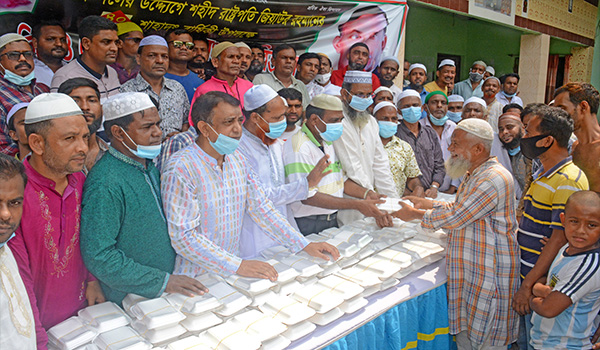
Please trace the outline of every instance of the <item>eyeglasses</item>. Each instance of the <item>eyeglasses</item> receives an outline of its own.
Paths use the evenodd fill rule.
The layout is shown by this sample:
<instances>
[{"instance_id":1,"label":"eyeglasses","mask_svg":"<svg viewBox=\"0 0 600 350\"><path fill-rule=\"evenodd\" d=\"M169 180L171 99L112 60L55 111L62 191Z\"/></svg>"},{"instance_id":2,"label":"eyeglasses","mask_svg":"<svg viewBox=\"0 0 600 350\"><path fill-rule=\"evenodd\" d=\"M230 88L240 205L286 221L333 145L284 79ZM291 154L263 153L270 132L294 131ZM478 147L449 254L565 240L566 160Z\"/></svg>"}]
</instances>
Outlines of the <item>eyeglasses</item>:
<instances>
[{"instance_id":1,"label":"eyeglasses","mask_svg":"<svg viewBox=\"0 0 600 350\"><path fill-rule=\"evenodd\" d=\"M0 57L6 55L8 59L14 61L18 61L22 54L25 59L32 59L33 57L33 52L31 51L21 51L23 52L15 51L11 51L0 55Z\"/></svg>"},{"instance_id":2,"label":"eyeglasses","mask_svg":"<svg viewBox=\"0 0 600 350\"><path fill-rule=\"evenodd\" d=\"M357 94L353 94L353 93L345 89L351 96L356 96L360 98L370 98L368 97L374 98L375 95L373 93L367 94L361 93Z\"/></svg>"},{"instance_id":3,"label":"eyeglasses","mask_svg":"<svg viewBox=\"0 0 600 350\"><path fill-rule=\"evenodd\" d=\"M134 37L128 37L123 39L124 40L132 40L134 43L139 44L141 42L142 38Z\"/></svg>"},{"instance_id":4,"label":"eyeglasses","mask_svg":"<svg viewBox=\"0 0 600 350\"><path fill-rule=\"evenodd\" d=\"M170 41L170 43L172 43L175 48L182 48L184 45L188 50L192 50L194 48L195 44L192 42L187 42L176 40L174 41Z\"/></svg>"}]
</instances>

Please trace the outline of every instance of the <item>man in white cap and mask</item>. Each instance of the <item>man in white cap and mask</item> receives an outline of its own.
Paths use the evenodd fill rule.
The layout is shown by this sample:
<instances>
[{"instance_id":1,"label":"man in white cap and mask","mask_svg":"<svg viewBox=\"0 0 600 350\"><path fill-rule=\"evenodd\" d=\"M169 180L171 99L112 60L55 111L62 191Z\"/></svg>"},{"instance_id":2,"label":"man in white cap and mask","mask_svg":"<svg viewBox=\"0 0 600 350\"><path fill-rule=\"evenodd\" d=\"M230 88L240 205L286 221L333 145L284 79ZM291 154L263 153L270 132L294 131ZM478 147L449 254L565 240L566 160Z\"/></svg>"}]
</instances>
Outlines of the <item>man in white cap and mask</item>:
<instances>
[{"instance_id":1,"label":"man in white cap and mask","mask_svg":"<svg viewBox=\"0 0 600 350\"><path fill-rule=\"evenodd\" d=\"M424 86L424 85L427 80L427 71L426 66L420 63L415 63L410 65L408 72L409 83L407 87L402 90L412 89L418 92L421 97L423 104L428 93ZM395 96L394 104L398 104L398 96Z\"/></svg>"},{"instance_id":2,"label":"man in white cap and mask","mask_svg":"<svg viewBox=\"0 0 600 350\"><path fill-rule=\"evenodd\" d=\"M487 66L484 61L478 60L473 63L469 71L469 78L465 80L459 82L455 84L453 91L454 95L455 94L461 95L463 98L467 99L473 96L481 98L483 97L482 84L483 77L485 70Z\"/></svg>"},{"instance_id":3,"label":"man in white cap and mask","mask_svg":"<svg viewBox=\"0 0 600 350\"><path fill-rule=\"evenodd\" d=\"M345 178L339 162L336 157L332 142L338 139L343 133L342 121L344 118L342 101L337 97L325 94L321 94L314 97L307 108L307 120L300 132L296 133L284 147L285 174L288 183L293 183L306 178L318 165L324 157L328 157L328 166L324 175L317 185L309 189L308 198L292 203L291 207L300 231L305 235L317 233L332 227L338 227L337 218L337 210L342 209L356 209L366 216L374 216L378 217L383 215L375 205L383 201L348 198L343 198L344 194L357 198L361 197L367 189L363 188L352 181Z\"/></svg>"},{"instance_id":4,"label":"man in white cap and mask","mask_svg":"<svg viewBox=\"0 0 600 350\"><path fill-rule=\"evenodd\" d=\"M437 90L442 91L447 94L449 93L449 86L453 86L456 73L456 65L454 61L450 59L443 59L439 64L436 73L436 80L430 82L424 85L424 88L428 93Z\"/></svg>"},{"instance_id":5,"label":"man in white cap and mask","mask_svg":"<svg viewBox=\"0 0 600 350\"><path fill-rule=\"evenodd\" d=\"M449 234L447 261L448 283L448 300L449 332L456 335L457 349L505 349L518 338L518 316L511 306L511 299L519 286L519 248L516 235L517 225L515 210L514 182L510 173L494 157L490 157L490 150L494 136L493 130L487 122L477 119L468 119L460 122L453 134L450 147L451 157L446 163L447 170L452 178L463 177L463 182L457 194L455 202L449 204L416 197L408 197L415 207L402 203L402 209L391 215L406 221L418 219L424 229L445 229Z\"/></svg>"},{"instance_id":6,"label":"man in white cap and mask","mask_svg":"<svg viewBox=\"0 0 600 350\"><path fill-rule=\"evenodd\" d=\"M129 292L149 298L156 298L164 293L178 293L188 296L203 294L206 290L199 282L186 276L172 275L176 254L172 248L160 194L160 174L151 160L159 154L161 142L160 117L158 111L147 94L139 92L129 92L112 96L103 105L106 132L111 142L110 150L91 170L85 183L82 206L81 233L81 250L86 266L99 280L108 300L120 304ZM139 245L145 241L153 243L148 245Z\"/></svg>"},{"instance_id":7,"label":"man in white cap and mask","mask_svg":"<svg viewBox=\"0 0 600 350\"><path fill-rule=\"evenodd\" d=\"M265 262L240 258L240 237L246 214L273 240L289 248L294 253L303 250L310 255L328 259L323 252L330 253L335 260L339 257L338 249L326 243L310 243L295 229L266 196L259 179L248 163L245 156L237 150L242 133L242 122L244 118L237 99L222 91L213 91L199 97L192 107L192 118L199 135L195 143L173 155L165 166L161 180L161 189L170 236L177 256L174 273L181 273L192 277L202 273L209 272L224 276L235 274L246 277L265 278L275 282L278 273L271 265Z\"/></svg>"},{"instance_id":8,"label":"man in white cap and mask","mask_svg":"<svg viewBox=\"0 0 600 350\"><path fill-rule=\"evenodd\" d=\"M398 95L402 92L402 88L395 85L394 80L399 73L399 69L400 65L399 60L394 56L383 57L379 66L376 71L376 74L379 78L381 85L390 89L396 99Z\"/></svg>"},{"instance_id":9,"label":"man in white cap and mask","mask_svg":"<svg viewBox=\"0 0 600 350\"><path fill-rule=\"evenodd\" d=\"M341 89L340 87L332 84L330 80L332 75L332 65L331 61L328 56L323 53L319 53L320 63L320 69L313 82L312 83L313 85L311 91L313 97L320 94L326 94L339 96Z\"/></svg>"},{"instance_id":10,"label":"man in white cap and mask","mask_svg":"<svg viewBox=\"0 0 600 350\"><path fill-rule=\"evenodd\" d=\"M285 114L287 110L286 101L267 85L262 84L254 86L246 92L244 98L246 102L244 108L245 121L243 127L239 146L239 150L247 159L246 163L259 178L260 186L279 212L288 219L293 228L297 228L289 203L307 199L310 189L316 187L325 174L325 169L329 164L327 157L323 156L308 175L291 183L286 183L284 168L283 147L284 143L279 139L287 127ZM254 222L246 212L240 239L240 258L254 258L263 250L277 243L266 235L261 227Z\"/></svg>"},{"instance_id":11,"label":"man in white cap and mask","mask_svg":"<svg viewBox=\"0 0 600 350\"><path fill-rule=\"evenodd\" d=\"M344 119L342 123L344 130L341 137L333 142L336 153L346 176L360 186L366 189L363 195L358 197L364 199L379 199L383 196L393 197L397 196L395 185L390 170L388 158L380 139L377 121L368 113L367 109L373 102L372 98L373 88L371 82L372 73L354 70L348 70L345 75L341 93L344 110ZM353 210L340 210L338 216L339 223L344 224L365 217L360 212ZM381 227L390 224L389 217L384 217L383 221L379 222Z\"/></svg>"},{"instance_id":12,"label":"man in white cap and mask","mask_svg":"<svg viewBox=\"0 0 600 350\"><path fill-rule=\"evenodd\" d=\"M425 195L432 198L436 198L438 190L444 182L445 175L443 155L440 145L439 137L436 133L430 126L421 124L419 121L424 107L422 107L420 95L416 90L408 89L403 91L399 98L398 107L402 120L399 125L396 134L400 139L406 141L410 145L414 152L422 174L420 178L422 184L425 189Z\"/></svg>"},{"instance_id":13,"label":"man in white cap and mask","mask_svg":"<svg viewBox=\"0 0 600 350\"><path fill-rule=\"evenodd\" d=\"M0 77L0 152L13 156L19 151L17 144L12 139L9 135L7 127L7 116L12 107L19 103L31 101L36 96L45 92L49 92L49 88L45 84L36 83L34 69L33 51L25 37L15 33L8 33L0 36L0 67L2 74Z\"/></svg>"},{"instance_id":14,"label":"man in white cap and mask","mask_svg":"<svg viewBox=\"0 0 600 350\"><path fill-rule=\"evenodd\" d=\"M40 94L30 102L25 115L25 128L32 153L24 161L28 182L25 189L23 213L21 223L9 245L19 266L20 273L27 290L36 322L38 349L45 349L47 341L46 330L74 315L84 307L105 301L99 283L86 269L81 255L79 234L82 192L85 177L81 171L84 167L88 148L89 129L80 109L72 98L63 93Z\"/></svg>"},{"instance_id":15,"label":"man in white cap and mask","mask_svg":"<svg viewBox=\"0 0 600 350\"><path fill-rule=\"evenodd\" d=\"M464 102L465 101L463 97L459 95L453 94L448 96L448 110L447 114L450 120L457 123L462 119L462 113Z\"/></svg>"},{"instance_id":16,"label":"man in white cap and mask","mask_svg":"<svg viewBox=\"0 0 600 350\"><path fill-rule=\"evenodd\" d=\"M187 117L189 113L190 105L188 97L184 88L179 82L165 77L169 66L169 50L168 45L165 39L156 35L151 35L142 39L139 44L136 59L140 66L140 72L132 79L123 84L120 89L121 92L142 92L148 95L158 102L158 109L161 120L160 126L163 140L188 129L188 124Z\"/></svg>"}]
</instances>

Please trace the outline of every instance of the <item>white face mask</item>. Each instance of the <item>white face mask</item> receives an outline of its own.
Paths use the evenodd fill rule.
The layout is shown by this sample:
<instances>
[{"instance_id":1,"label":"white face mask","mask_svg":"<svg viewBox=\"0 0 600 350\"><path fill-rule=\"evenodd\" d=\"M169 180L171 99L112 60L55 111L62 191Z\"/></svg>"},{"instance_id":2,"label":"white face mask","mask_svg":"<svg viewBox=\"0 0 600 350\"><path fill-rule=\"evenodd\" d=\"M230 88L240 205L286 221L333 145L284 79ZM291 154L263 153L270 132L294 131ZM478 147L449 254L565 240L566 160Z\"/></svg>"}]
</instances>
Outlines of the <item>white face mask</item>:
<instances>
[{"instance_id":1,"label":"white face mask","mask_svg":"<svg viewBox=\"0 0 600 350\"><path fill-rule=\"evenodd\" d=\"M331 76L331 72L324 74L317 74L315 78L315 81L320 84L325 84L330 81Z\"/></svg>"}]
</instances>

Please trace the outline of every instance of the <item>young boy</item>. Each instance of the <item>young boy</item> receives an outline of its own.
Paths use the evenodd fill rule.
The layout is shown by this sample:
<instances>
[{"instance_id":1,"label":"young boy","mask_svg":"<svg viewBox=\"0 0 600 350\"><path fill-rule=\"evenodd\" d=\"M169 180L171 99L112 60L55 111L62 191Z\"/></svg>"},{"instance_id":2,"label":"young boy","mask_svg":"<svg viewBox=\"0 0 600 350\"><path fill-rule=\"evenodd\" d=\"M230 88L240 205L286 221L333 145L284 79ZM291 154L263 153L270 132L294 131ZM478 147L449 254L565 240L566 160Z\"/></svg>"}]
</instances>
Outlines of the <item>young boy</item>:
<instances>
[{"instance_id":1,"label":"young boy","mask_svg":"<svg viewBox=\"0 0 600 350\"><path fill-rule=\"evenodd\" d=\"M560 216L568 243L559 251L550 268L546 284L539 282L535 284L529 306L534 312L532 316L531 345L536 349L592 349L590 338L594 319L600 309L600 194L590 191L580 191L572 194L567 201L564 212Z\"/></svg>"},{"instance_id":2,"label":"young boy","mask_svg":"<svg viewBox=\"0 0 600 350\"><path fill-rule=\"evenodd\" d=\"M25 130L25 126L24 122L26 110L29 103L18 103L12 107L7 116L7 124L9 132L9 136L17 143L19 150L16 156L16 158L22 161L31 151L28 144L28 139Z\"/></svg>"}]
</instances>

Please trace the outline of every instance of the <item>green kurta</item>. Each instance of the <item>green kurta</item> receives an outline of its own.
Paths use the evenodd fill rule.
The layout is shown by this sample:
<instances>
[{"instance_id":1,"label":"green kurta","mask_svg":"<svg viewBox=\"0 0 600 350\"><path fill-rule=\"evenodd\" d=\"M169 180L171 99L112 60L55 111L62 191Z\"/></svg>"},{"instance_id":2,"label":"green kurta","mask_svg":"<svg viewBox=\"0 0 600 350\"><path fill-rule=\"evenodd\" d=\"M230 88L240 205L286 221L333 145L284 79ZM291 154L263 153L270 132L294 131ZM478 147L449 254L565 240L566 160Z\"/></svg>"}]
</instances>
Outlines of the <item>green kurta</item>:
<instances>
[{"instance_id":1,"label":"green kurta","mask_svg":"<svg viewBox=\"0 0 600 350\"><path fill-rule=\"evenodd\" d=\"M173 271L176 255L172 247L163 210L160 192L160 175L153 163L149 162L146 170L142 165L111 147L91 170L84 186L81 220L81 252L87 268L100 282L107 299L119 304L128 293L133 293L150 298L159 297L165 290L169 274Z\"/></svg>"}]
</instances>

